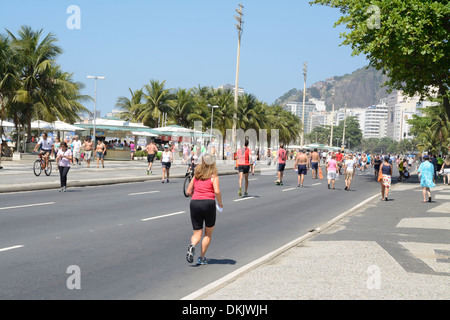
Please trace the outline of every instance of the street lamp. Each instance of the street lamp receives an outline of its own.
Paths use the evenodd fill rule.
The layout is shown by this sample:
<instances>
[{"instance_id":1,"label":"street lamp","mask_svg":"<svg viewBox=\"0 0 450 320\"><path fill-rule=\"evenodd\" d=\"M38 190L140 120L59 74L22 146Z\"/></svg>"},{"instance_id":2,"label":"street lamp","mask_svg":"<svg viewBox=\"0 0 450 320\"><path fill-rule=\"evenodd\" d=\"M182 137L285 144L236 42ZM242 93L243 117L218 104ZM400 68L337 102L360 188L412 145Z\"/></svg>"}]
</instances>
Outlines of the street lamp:
<instances>
[{"instance_id":1,"label":"street lamp","mask_svg":"<svg viewBox=\"0 0 450 320\"><path fill-rule=\"evenodd\" d=\"M87 76L87 79L95 79L95 88L94 113L93 125L94 125L93 143L94 147L96 143L96 114L97 96L97 79L103 80L106 78L103 76Z\"/></svg>"},{"instance_id":2,"label":"street lamp","mask_svg":"<svg viewBox=\"0 0 450 320\"><path fill-rule=\"evenodd\" d=\"M209 104L206 106L211 107L211 124L210 139L210 145L212 142L212 138L213 122L213 112L214 108L218 108L220 107L216 105L212 106Z\"/></svg>"}]
</instances>

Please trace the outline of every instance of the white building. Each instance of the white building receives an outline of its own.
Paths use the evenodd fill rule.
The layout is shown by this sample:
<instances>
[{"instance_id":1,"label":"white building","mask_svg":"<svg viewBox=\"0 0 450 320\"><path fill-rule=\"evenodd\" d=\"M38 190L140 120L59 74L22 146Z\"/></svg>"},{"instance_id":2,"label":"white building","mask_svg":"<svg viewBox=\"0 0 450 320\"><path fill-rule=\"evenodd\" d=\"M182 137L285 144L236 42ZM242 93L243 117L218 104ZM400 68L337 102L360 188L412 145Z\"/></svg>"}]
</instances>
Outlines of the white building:
<instances>
[{"instance_id":1,"label":"white building","mask_svg":"<svg viewBox=\"0 0 450 320\"><path fill-rule=\"evenodd\" d=\"M381 138L386 137L388 110L387 99L381 99L380 104L374 105L369 107L365 109L365 114L364 127L362 128L363 134L363 138Z\"/></svg>"},{"instance_id":2,"label":"white building","mask_svg":"<svg viewBox=\"0 0 450 320\"><path fill-rule=\"evenodd\" d=\"M310 113L316 111L316 107L315 103L309 102L305 102L305 115L304 119L303 118L303 102L287 102L283 107L283 109L288 111L296 115L300 118L300 120L304 120L304 129L304 133L306 134L311 132L310 123Z\"/></svg>"}]
</instances>

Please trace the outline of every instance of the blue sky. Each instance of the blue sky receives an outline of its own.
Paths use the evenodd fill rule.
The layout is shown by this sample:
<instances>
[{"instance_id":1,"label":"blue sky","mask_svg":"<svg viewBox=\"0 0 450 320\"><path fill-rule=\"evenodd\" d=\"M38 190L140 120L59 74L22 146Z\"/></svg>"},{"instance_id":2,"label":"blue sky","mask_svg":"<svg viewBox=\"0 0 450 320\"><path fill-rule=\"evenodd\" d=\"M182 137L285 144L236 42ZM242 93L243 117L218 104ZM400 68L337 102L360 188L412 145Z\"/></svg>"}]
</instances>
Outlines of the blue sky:
<instances>
[{"instance_id":1,"label":"blue sky","mask_svg":"<svg viewBox=\"0 0 450 320\"><path fill-rule=\"evenodd\" d=\"M308 60L307 86L335 75L345 75L369 63L364 56L352 57L350 47L340 46L339 33L344 31L343 27L332 28L340 15L339 10L320 6L310 6L306 0L134 0L127 1L121 0L21 0L19 5L14 1L0 0L0 32L4 33L5 28L16 34L22 25L44 30L44 34L53 32L64 52L57 60L64 71L74 73L75 80L85 83L84 94L94 96L94 80L85 79L87 75L105 75L107 80L99 80L97 110L101 110L102 116L113 109L119 96L129 96L128 88L137 89L153 80L166 81L166 88L191 88L199 85L216 87L228 83L234 85L237 53L237 34L234 17L239 3L244 5L244 30L242 35L239 84L245 91L270 104L292 88L303 88L303 63ZM69 29L66 24L73 14L66 11L71 4L80 7L80 29ZM93 109L93 103L87 103L86 107Z\"/></svg>"}]
</instances>

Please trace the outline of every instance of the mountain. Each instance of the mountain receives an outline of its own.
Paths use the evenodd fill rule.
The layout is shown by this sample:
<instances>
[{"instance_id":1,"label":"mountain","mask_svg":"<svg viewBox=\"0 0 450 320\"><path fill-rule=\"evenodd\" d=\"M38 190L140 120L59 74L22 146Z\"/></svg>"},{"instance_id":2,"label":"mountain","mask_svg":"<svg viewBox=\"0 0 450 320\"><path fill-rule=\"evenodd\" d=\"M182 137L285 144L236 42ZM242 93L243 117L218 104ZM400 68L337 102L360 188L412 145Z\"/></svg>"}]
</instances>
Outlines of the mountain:
<instances>
[{"instance_id":1,"label":"mountain","mask_svg":"<svg viewBox=\"0 0 450 320\"><path fill-rule=\"evenodd\" d=\"M328 111L332 109L332 95L333 84L334 82L335 92L334 98L335 102L335 109L343 108L346 102L348 108L356 108L367 107L379 103L381 98L387 97L387 88L381 86L388 78L379 71L371 67L363 67L350 74L346 74L342 76L335 76L315 83L306 89L306 101L313 98L324 101ZM282 105L288 102L303 102L303 90L294 88L290 90L276 100L273 104Z\"/></svg>"}]
</instances>

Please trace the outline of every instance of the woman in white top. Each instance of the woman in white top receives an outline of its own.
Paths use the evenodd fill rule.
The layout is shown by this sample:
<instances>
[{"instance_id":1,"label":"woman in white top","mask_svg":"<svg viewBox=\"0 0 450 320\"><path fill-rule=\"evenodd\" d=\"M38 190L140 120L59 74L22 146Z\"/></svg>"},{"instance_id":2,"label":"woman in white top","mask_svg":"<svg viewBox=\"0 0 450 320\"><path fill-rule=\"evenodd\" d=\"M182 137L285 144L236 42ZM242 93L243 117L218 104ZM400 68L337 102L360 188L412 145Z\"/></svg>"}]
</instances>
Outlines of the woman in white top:
<instances>
[{"instance_id":1,"label":"woman in white top","mask_svg":"<svg viewBox=\"0 0 450 320\"><path fill-rule=\"evenodd\" d=\"M161 158L162 172L162 183L164 183L165 173L167 173L167 183L169 183L169 172L171 164L171 163L173 160L173 156L169 149L169 146L167 145L164 146L164 152L163 150Z\"/></svg>"}]
</instances>

